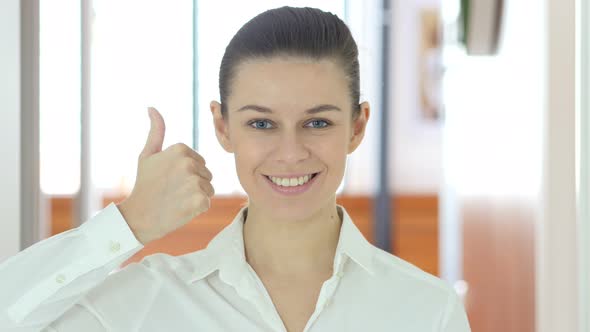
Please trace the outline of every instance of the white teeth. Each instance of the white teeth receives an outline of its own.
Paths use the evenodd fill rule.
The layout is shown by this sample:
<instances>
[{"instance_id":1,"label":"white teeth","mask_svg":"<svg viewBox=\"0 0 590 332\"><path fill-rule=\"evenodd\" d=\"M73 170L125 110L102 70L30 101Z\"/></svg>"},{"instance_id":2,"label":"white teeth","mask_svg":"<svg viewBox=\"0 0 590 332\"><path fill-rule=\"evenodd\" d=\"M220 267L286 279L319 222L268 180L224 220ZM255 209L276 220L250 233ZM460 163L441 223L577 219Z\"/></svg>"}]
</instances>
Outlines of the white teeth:
<instances>
[{"instance_id":1,"label":"white teeth","mask_svg":"<svg viewBox=\"0 0 590 332\"><path fill-rule=\"evenodd\" d=\"M301 177L295 178L280 178L271 176L270 178L272 182L280 186L287 187L292 187L302 185L306 183L311 179L311 175L306 175Z\"/></svg>"}]
</instances>

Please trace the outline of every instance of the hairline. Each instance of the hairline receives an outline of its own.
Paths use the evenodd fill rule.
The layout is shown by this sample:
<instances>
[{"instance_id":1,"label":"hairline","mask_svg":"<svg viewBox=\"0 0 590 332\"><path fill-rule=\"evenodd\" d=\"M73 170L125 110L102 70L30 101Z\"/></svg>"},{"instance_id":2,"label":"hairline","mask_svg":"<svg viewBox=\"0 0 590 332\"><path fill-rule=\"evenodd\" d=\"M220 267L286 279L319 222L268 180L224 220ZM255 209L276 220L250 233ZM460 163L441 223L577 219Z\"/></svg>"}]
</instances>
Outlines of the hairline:
<instances>
[{"instance_id":1,"label":"hairline","mask_svg":"<svg viewBox=\"0 0 590 332\"><path fill-rule=\"evenodd\" d=\"M307 60L306 63L316 63L324 61L331 62L337 66L339 65L344 65L342 57L337 54L339 53L326 54L315 56L295 51L280 51L265 55L247 55L239 58L233 66L229 81L227 83L227 99L232 93L232 89L235 79L243 65L250 63L270 62L276 60L292 61L295 60ZM349 84L353 79L346 70L340 68L343 73L345 78ZM356 109L352 107L352 112L354 117L359 114L360 107ZM225 108L226 112L222 112L222 116L228 116L229 110ZM352 104L357 103L354 100ZM222 111L224 109L222 103ZM352 98L352 95L348 97ZM350 90L348 94L350 95Z\"/></svg>"}]
</instances>

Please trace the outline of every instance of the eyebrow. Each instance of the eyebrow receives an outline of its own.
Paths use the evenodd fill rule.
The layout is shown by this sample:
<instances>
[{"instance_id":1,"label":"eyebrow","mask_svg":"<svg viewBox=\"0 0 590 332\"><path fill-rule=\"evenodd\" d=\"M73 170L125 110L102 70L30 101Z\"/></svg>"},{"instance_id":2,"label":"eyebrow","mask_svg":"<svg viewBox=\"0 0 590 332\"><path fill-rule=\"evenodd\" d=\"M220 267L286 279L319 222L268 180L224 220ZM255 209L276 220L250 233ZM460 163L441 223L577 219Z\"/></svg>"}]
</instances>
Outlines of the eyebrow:
<instances>
[{"instance_id":1,"label":"eyebrow","mask_svg":"<svg viewBox=\"0 0 590 332\"><path fill-rule=\"evenodd\" d=\"M341 111L341 109L336 106L328 104L322 104L313 107L305 111L305 113L310 114L314 114L326 111ZM237 110L239 112L247 110L251 110L263 113L273 113L273 112L270 108L262 106L256 105L246 105Z\"/></svg>"}]
</instances>

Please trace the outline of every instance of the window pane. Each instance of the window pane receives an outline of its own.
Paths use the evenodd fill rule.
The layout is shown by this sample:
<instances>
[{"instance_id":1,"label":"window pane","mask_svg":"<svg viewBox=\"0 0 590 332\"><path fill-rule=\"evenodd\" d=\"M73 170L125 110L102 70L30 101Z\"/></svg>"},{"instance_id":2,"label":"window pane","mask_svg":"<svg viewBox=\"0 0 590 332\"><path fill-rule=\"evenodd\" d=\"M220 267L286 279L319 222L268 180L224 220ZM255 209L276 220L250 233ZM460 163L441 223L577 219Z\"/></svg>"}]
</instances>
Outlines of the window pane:
<instances>
[{"instance_id":1,"label":"window pane","mask_svg":"<svg viewBox=\"0 0 590 332\"><path fill-rule=\"evenodd\" d=\"M40 4L40 64L40 93L40 178L41 190L45 193L52 195L65 195L72 194L78 191L80 183L80 42L80 0L68 0L50 1L42 0Z\"/></svg>"},{"instance_id":2,"label":"window pane","mask_svg":"<svg viewBox=\"0 0 590 332\"><path fill-rule=\"evenodd\" d=\"M147 106L155 106L162 114L166 123L166 132L164 147L180 142L192 145L193 33L193 0L178 0L173 2L160 0L129 0L123 1L103 0L94 2L95 17L92 38L91 108L92 116L92 179L98 190L128 193L135 181L137 158L143 147L149 130L149 119L147 115Z\"/></svg>"}]
</instances>

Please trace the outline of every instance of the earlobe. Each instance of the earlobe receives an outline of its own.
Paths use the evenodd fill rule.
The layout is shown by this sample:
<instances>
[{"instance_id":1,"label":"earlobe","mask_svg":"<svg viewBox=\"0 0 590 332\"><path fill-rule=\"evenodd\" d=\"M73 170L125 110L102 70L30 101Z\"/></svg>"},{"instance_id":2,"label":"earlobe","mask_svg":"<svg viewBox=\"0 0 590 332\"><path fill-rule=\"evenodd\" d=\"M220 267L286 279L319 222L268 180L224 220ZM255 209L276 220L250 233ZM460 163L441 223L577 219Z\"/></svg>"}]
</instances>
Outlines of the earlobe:
<instances>
[{"instance_id":1,"label":"earlobe","mask_svg":"<svg viewBox=\"0 0 590 332\"><path fill-rule=\"evenodd\" d=\"M364 102L359 105L360 109L359 115L353 120L352 131L352 135L349 143L349 147L348 152L349 154L355 151L362 141L363 140L367 122L369 118L370 114L370 108L368 102Z\"/></svg>"},{"instance_id":2,"label":"earlobe","mask_svg":"<svg viewBox=\"0 0 590 332\"><path fill-rule=\"evenodd\" d=\"M227 119L223 117L221 110L221 104L213 100L210 104L210 108L212 113L215 131L218 141L224 150L230 153L233 153L233 148L232 146L228 128Z\"/></svg>"}]
</instances>

